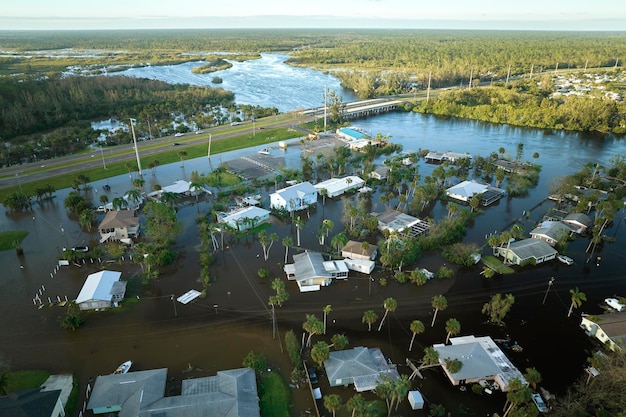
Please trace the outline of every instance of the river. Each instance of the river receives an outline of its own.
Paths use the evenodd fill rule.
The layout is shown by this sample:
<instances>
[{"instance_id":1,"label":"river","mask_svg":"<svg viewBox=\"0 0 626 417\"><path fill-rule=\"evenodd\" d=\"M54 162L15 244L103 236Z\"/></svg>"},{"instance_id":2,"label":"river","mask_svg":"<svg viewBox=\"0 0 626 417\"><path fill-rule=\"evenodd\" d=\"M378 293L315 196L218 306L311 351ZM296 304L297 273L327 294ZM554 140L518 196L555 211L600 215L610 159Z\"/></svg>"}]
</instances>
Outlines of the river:
<instances>
[{"instance_id":1,"label":"river","mask_svg":"<svg viewBox=\"0 0 626 417\"><path fill-rule=\"evenodd\" d=\"M196 216L208 210L209 202L188 202L177 210L183 226L177 245L180 260L165 270L159 280L140 293L140 299L128 311L91 313L80 331L62 332L55 320L63 313L60 307L37 308L36 293L45 301L76 297L86 274L100 269L98 262L57 269L55 263L61 247L96 243L96 234L81 231L75 218L68 215L62 201L70 190L59 190L54 201L27 213L1 215L0 230L26 229L31 233L23 243L25 254L19 258L13 250L0 252L0 314L3 318L0 353L10 358L14 368L45 368L55 372L75 372L83 388L89 377L110 372L121 362L133 358L137 370L168 367L175 380L241 366L242 357L252 348L266 355L273 367L287 375L289 366L272 335L266 301L272 289L257 277L257 268L266 267L279 278L285 250L279 243L285 235L295 236L293 226L275 220L270 230L280 237L265 263L260 245L253 236L233 242L217 258L211 273L216 279L205 298L189 305L172 305L171 294L178 296L192 288L199 289ZM424 346L445 341L444 321L452 317L460 318L463 334L502 336L507 334L522 345L525 352L512 354L514 363L522 370L533 365L543 374L545 388L562 395L569 384L581 374L585 359L595 347L578 327L581 313L598 314L602 299L615 294L626 295L626 284L622 278L626 238L620 212L613 227L606 232L617 240L600 248L601 264L586 263L586 238L577 238L567 250L576 263L569 267L556 262L526 268L515 274L488 280L479 275L480 267L460 269L454 279L431 282L420 288L392 282L383 288L377 279L389 274L377 271L374 285L365 277L356 276L315 293L299 294L293 282L286 285L291 297L277 315L281 332L291 329L299 335L306 313L321 315L324 304L333 305L328 334L347 333L352 346L377 346L399 366L401 373L410 372L402 365L407 356L418 359ZM353 122L367 131L384 133L406 150L425 149L460 152L486 156L502 147L513 155L519 143L524 143L523 160L531 160L535 151L542 169L539 184L525 197L506 198L488 209L470 225L463 241L484 244L486 234L509 227L517 219L528 232L553 203L544 202L554 178L573 173L589 162L608 165L614 156L626 153L626 144L614 136L528 129L409 113L392 113ZM462 403L478 415L498 410L505 398L496 394L489 400L453 389L438 371L427 371L426 378L415 383L431 403L443 403L450 410ZM156 177L146 174L146 191L155 183L166 185L177 179L188 179L191 171L208 172L214 164L257 151L250 149L212 156L212 164L204 158L158 167ZM302 248L319 249L315 233L322 218L333 219L337 233L341 223L342 199L336 199L316 208L302 231ZM511 292L517 299L503 329L487 325L480 309L492 294ZM311 90L297 88L292 91L275 88L263 103L253 103L254 93L235 91L238 97L249 97L251 104L272 105L283 103L284 108L312 107L320 103L310 100ZM450 306L439 314L435 327L418 336L412 353L407 352L410 320L417 319L430 324L430 297L444 293ZM361 322L362 311L373 308L382 316L382 299L396 297L399 308L391 315L383 332L369 332ZM90 196L96 203L105 183L111 185L110 198L121 195L132 187L128 174L93 183ZM246 63L246 81L250 90L266 88L265 63L260 60ZM568 319L569 290L576 287L587 294L587 301ZM312 406L305 390L294 390L294 415L301 415ZM286 166L299 167L298 140L294 140L283 154ZM122 271L127 279L137 273L140 267L127 260L103 266ZM300 85L316 85L327 76L308 70L298 73ZM419 265L435 271L444 261L435 253L424 253ZM162 71L175 82L189 76L186 65L178 66L179 76L166 66ZM439 219L447 213L440 201L426 215ZM435 166L420 162L420 175L427 176ZM345 401L354 393L350 390L334 389ZM281 69L281 56L268 56ZM373 210L383 210L374 197ZM522 219L522 211L531 211L529 219ZM228 69L221 75L227 87ZM551 289L547 285L550 277L556 278ZM159 67L151 67L150 72L159 73ZM548 288L547 302L541 304ZM274 191L265 187L261 193Z\"/></svg>"}]
</instances>

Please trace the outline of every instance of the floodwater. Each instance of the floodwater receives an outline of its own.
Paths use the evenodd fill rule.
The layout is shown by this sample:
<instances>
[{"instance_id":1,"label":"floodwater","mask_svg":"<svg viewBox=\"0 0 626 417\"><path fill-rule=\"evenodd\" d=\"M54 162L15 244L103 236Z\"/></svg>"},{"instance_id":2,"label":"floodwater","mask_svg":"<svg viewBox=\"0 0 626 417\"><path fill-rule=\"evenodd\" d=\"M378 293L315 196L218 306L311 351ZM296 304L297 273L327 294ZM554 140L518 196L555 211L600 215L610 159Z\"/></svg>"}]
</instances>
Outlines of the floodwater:
<instances>
[{"instance_id":1,"label":"floodwater","mask_svg":"<svg viewBox=\"0 0 626 417\"><path fill-rule=\"evenodd\" d=\"M61 247L96 244L97 234L81 231L75 218L69 217L62 203L69 190L59 190L55 199L28 212L0 216L0 230L29 230L22 257L11 251L0 252L0 314L2 321L0 352L10 359L13 369L45 368L54 373L73 372L78 377L82 393L90 377L112 372L122 361L134 360L133 370L167 367L172 378L167 393L178 393L181 379L214 374L218 370L240 367L245 354L251 350L264 354L271 368L289 378L290 365L273 334L267 301L273 290L256 275L260 267L269 268L272 277L284 277L281 267L286 252L281 239L289 234L296 242L296 231L291 224L274 219L270 231L279 234L266 262L260 244L254 236L227 241L227 249L217 252L211 274L216 280L207 290L207 297L184 306L171 300L194 288L200 291L196 218L208 212L211 201L188 201L177 210L183 229L176 243L180 258L145 289L134 284L141 267L127 259L119 263L87 262L80 266L54 268ZM543 375L543 387L559 395L581 374L585 360L595 348L578 326L581 313L601 313L600 303L606 296L626 294L622 271L625 250L622 211L607 233L617 240L600 248L601 264L586 263L586 238L577 238L567 250L576 263L569 267L556 262L527 268L516 274L485 280L478 266L459 270L453 279L432 281L421 287L391 281L383 287L379 280L390 273L375 271L373 283L368 276L355 274L316 293L299 294L293 281L285 283L291 298L276 312L280 340L288 329L300 336L306 313L322 317L322 307L332 305L326 336L315 336L312 340L328 340L333 333L346 333L352 346L377 346L407 375L406 358L420 359L424 347L445 341L445 320L454 317L461 321L461 334L490 335L495 338L511 337L525 349L509 355L518 368L536 367ZM553 203L545 202L553 178L577 171L588 161L608 165L613 156L626 153L624 142L612 136L595 136L517 128L411 114L394 113L358 121L354 124L374 133L389 134L407 150L427 149L487 155L501 147L514 154L518 143L524 143L524 160L531 160L534 152L541 153L537 161L543 168L539 185L523 198L506 198L488 209L471 224L463 241L484 244L486 234L507 228L527 210L532 214L521 223L528 232ZM76 332L62 331L56 320L63 312L62 307L38 307L37 294L43 302L76 298L86 275L103 268L123 271L123 279L130 279L128 298L136 298L126 310L89 313L85 324ZM439 370L429 370L414 385L430 403L443 403L452 415L484 415L501 409L505 398L500 394L479 396L453 388ZM250 149L187 161L157 168L156 176L145 170L146 191L155 183L166 185L178 179L188 179L193 170L204 174L220 163L258 150ZM338 198L311 210L301 234L301 249L318 250L317 229L323 217L334 221L333 235L341 230L342 198ZM512 293L517 299L503 329L486 324L480 308L494 293ZM363 311L373 309L383 316L383 300L388 297L396 298L399 308L390 314L380 332L361 323ZM93 183L90 196L96 205L105 183L111 186L110 201L133 187L128 174ZM307 389L293 388L292 415L299 416L314 408ZM589 299L568 319L569 290L577 286ZM438 293L446 296L449 307L439 313L435 325L429 328L433 312L429 300ZM284 158L287 167L299 167L297 139L284 151L271 151ZM408 352L411 320L420 319L428 326L424 334L418 335L412 352ZM437 253L423 253L418 265L435 271L444 263ZM324 376L320 377L323 393L340 393L344 402L355 393L351 388L328 389ZM446 215L445 206L439 201L426 216L439 219ZM411 412L405 402L397 413L426 416L424 411ZM428 175L434 167L420 162L421 177ZM374 195L372 211L384 210ZM259 190L266 197L272 187ZM299 249L289 248L289 258ZM554 277L554 286L548 287L549 278Z\"/></svg>"}]
</instances>

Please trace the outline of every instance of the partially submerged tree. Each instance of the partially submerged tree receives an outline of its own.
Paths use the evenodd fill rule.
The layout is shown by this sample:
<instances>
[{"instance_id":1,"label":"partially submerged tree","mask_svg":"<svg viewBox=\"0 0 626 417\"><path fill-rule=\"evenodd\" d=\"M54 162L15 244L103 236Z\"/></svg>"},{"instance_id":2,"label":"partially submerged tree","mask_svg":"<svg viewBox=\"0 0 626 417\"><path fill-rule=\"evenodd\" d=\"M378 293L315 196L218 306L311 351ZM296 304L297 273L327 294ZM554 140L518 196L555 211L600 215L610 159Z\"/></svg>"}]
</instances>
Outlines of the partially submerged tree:
<instances>
[{"instance_id":1,"label":"partially submerged tree","mask_svg":"<svg viewBox=\"0 0 626 417\"><path fill-rule=\"evenodd\" d=\"M504 319L510 310L514 303L515 299L512 294L506 294L503 298L502 294L496 294L491 297L489 302L484 304L482 308L482 313L487 315L491 323L498 325L504 325Z\"/></svg>"}]
</instances>

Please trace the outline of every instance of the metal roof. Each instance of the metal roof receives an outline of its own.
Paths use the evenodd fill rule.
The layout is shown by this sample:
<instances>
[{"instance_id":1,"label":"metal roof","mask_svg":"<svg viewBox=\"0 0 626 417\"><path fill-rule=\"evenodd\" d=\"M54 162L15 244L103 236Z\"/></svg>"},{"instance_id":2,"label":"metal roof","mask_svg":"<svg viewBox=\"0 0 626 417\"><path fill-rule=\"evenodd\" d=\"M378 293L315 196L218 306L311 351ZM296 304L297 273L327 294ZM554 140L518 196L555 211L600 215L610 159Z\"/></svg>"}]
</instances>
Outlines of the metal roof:
<instances>
[{"instance_id":1,"label":"metal roof","mask_svg":"<svg viewBox=\"0 0 626 417\"><path fill-rule=\"evenodd\" d=\"M91 300L96 300L111 301L112 297L112 290L115 282L119 281L122 272L114 271L104 270L89 275L86 280L76 300L76 303L80 303Z\"/></svg>"}]
</instances>

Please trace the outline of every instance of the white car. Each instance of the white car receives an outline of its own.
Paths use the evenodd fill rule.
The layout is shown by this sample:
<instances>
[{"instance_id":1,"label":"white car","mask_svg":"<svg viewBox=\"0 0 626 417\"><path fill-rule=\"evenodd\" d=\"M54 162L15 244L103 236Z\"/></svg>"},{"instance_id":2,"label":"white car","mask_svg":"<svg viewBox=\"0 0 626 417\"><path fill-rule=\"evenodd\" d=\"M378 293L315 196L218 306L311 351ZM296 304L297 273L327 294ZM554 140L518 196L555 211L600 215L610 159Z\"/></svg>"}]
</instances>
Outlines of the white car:
<instances>
[{"instance_id":1,"label":"white car","mask_svg":"<svg viewBox=\"0 0 626 417\"><path fill-rule=\"evenodd\" d=\"M181 137L185 135L182 133L177 133L173 136L177 137Z\"/></svg>"},{"instance_id":2,"label":"white car","mask_svg":"<svg viewBox=\"0 0 626 417\"><path fill-rule=\"evenodd\" d=\"M573 259L564 255L558 255L557 258L559 261L567 265L573 265L574 261Z\"/></svg>"}]
</instances>

